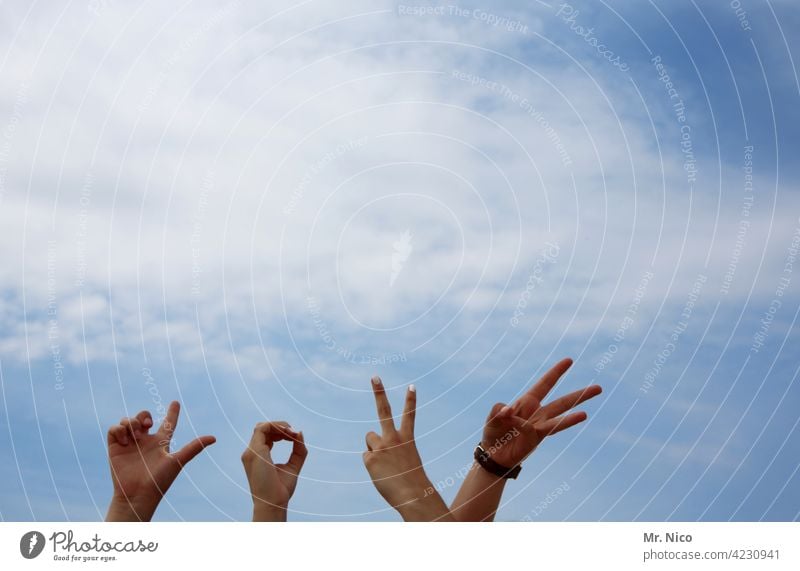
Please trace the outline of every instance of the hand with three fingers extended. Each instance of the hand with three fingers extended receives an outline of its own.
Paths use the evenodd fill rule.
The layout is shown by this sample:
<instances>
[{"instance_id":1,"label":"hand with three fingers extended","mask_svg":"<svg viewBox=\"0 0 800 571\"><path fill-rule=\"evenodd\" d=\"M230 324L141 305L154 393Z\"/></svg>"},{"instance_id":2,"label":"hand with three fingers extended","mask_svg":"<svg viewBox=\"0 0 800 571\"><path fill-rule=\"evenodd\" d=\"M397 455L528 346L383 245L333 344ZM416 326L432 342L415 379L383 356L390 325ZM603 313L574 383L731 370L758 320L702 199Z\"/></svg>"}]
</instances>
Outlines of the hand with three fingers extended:
<instances>
[{"instance_id":1,"label":"hand with three fingers extended","mask_svg":"<svg viewBox=\"0 0 800 571\"><path fill-rule=\"evenodd\" d=\"M543 405L542 402L560 378L572 366L572 360L568 358L562 360L549 370L541 379L510 406L500 403L495 404L492 408L485 424L481 443L492 459L504 467L512 468L522 462L547 436L555 434L586 420L587 414L583 411L568 413L576 406L600 394L603 389L598 385L593 385L577 390Z\"/></svg>"},{"instance_id":2,"label":"hand with three fingers extended","mask_svg":"<svg viewBox=\"0 0 800 571\"><path fill-rule=\"evenodd\" d=\"M249 484L254 505L253 514L253 521L286 521L288 503L296 488L298 477L307 456L307 450L302 432L295 432L286 421L257 423L249 446L242 455L242 460ZM271 453L274 443L282 440L294 442L292 451L287 463L275 464L272 459Z\"/></svg>"},{"instance_id":3,"label":"hand with three fingers extended","mask_svg":"<svg viewBox=\"0 0 800 571\"><path fill-rule=\"evenodd\" d=\"M562 431L587 419L586 412L568 412L578 405L600 394L602 390L600 386L594 385L577 390L543 405L543 401L559 379L572 366L572 360L567 358L556 364L532 387L511 405L498 403L493 406L484 426L481 445L491 459L501 466L510 469L520 464L548 436ZM491 521L494 517L507 480L473 464L451 506L452 513L459 521Z\"/></svg>"},{"instance_id":4,"label":"hand with three fingers extended","mask_svg":"<svg viewBox=\"0 0 800 571\"><path fill-rule=\"evenodd\" d=\"M395 426L389 402L381 378L373 377L372 384L382 433L369 432L366 436L367 451L363 455L364 463L377 490L386 501L399 512L405 521L453 521L452 516L443 500L435 490L424 471L414 438L414 429L416 406L416 391L412 384L407 391L404 411L399 431Z\"/></svg>"},{"instance_id":5,"label":"hand with three fingers extended","mask_svg":"<svg viewBox=\"0 0 800 571\"><path fill-rule=\"evenodd\" d=\"M108 453L114 490L106 521L150 521L161 499L185 465L205 448L217 440L212 436L203 436L196 438L174 453L170 451L170 443L178 420L180 405L175 401L170 404L163 422L156 432L149 433L154 421L149 411L142 411L134 417L122 418L119 424L110 427L108 434Z\"/></svg>"}]
</instances>

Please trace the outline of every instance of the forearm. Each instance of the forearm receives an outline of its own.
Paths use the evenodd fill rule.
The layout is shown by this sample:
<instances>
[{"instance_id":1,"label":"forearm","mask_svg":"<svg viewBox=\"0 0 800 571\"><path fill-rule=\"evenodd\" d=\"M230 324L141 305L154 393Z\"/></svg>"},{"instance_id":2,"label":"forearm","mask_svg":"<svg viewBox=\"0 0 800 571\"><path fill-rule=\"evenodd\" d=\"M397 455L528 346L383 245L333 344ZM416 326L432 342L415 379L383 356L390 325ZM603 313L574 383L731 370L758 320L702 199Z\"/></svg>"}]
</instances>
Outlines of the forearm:
<instances>
[{"instance_id":1,"label":"forearm","mask_svg":"<svg viewBox=\"0 0 800 571\"><path fill-rule=\"evenodd\" d=\"M150 521L158 505L159 501L137 501L114 495L110 503L105 520L106 522L139 522Z\"/></svg>"},{"instance_id":2,"label":"forearm","mask_svg":"<svg viewBox=\"0 0 800 571\"><path fill-rule=\"evenodd\" d=\"M438 492L435 491L431 485L419 489L415 498L395 507L405 522L456 521Z\"/></svg>"},{"instance_id":3,"label":"forearm","mask_svg":"<svg viewBox=\"0 0 800 571\"><path fill-rule=\"evenodd\" d=\"M253 516L252 522L287 522L287 508L263 503L254 503Z\"/></svg>"},{"instance_id":4,"label":"forearm","mask_svg":"<svg viewBox=\"0 0 800 571\"><path fill-rule=\"evenodd\" d=\"M449 510L457 521L493 521L505 487L506 479L492 474L474 462Z\"/></svg>"}]
</instances>

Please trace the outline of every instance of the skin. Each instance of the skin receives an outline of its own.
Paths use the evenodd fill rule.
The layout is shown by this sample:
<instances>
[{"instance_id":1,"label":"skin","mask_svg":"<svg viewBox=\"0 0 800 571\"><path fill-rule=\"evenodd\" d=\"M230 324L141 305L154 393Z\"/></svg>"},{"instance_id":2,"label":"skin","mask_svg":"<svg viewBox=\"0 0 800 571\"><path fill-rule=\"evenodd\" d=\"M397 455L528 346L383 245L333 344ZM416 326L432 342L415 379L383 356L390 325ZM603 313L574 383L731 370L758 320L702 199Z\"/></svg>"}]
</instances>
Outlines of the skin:
<instances>
[{"instance_id":1,"label":"skin","mask_svg":"<svg viewBox=\"0 0 800 571\"><path fill-rule=\"evenodd\" d=\"M242 460L249 484L253 501L253 521L286 521L289 501L295 491L299 475L308 453L302 432L295 432L286 421L257 423L249 446L242 454ZM272 461L271 452L274 443L282 440L291 441L293 445L291 454L286 463L276 464Z\"/></svg>"},{"instance_id":2,"label":"skin","mask_svg":"<svg viewBox=\"0 0 800 571\"><path fill-rule=\"evenodd\" d=\"M134 417L121 418L120 423L109 428L107 440L109 461L114 491L105 521L150 521L161 500L184 466L208 446L217 441L214 436L202 436L193 440L176 452L170 452L170 443L178 421L180 406L176 400L169 405L166 417L156 432L150 433L154 421L149 411L142 411Z\"/></svg>"},{"instance_id":3,"label":"skin","mask_svg":"<svg viewBox=\"0 0 800 571\"><path fill-rule=\"evenodd\" d=\"M396 428L388 398L380 377L373 377L372 384L381 430L381 435L370 431L366 436L367 451L363 455L363 461L377 490L390 505L397 510L405 521L453 521L453 517L441 497L434 489L424 470L414 439L414 428L416 408L416 391L413 385L408 388L400 429Z\"/></svg>"},{"instance_id":4,"label":"skin","mask_svg":"<svg viewBox=\"0 0 800 571\"><path fill-rule=\"evenodd\" d=\"M563 374L571 367L573 361L567 357L548 370L543 377L510 406L500 402L493 406L486 420L481 443L492 459L504 467L512 468L525 460L547 436L563 431L586 420L587 416L584 411L570 412L574 407L602 393L602 388L598 385L587 386L543 405L543 401ZM507 479L495 476L474 462L451 506L451 511L458 521L492 521L498 507Z\"/></svg>"}]
</instances>

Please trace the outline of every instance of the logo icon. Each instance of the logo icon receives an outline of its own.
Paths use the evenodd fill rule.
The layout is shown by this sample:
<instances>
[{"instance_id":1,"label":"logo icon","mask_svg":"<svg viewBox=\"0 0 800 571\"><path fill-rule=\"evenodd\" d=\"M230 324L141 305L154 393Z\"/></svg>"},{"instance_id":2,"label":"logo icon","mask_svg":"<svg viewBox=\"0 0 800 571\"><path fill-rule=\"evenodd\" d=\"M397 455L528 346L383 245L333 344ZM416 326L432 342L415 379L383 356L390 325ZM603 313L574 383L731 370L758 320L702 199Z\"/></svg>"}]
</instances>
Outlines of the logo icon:
<instances>
[{"instance_id":1,"label":"logo icon","mask_svg":"<svg viewBox=\"0 0 800 571\"><path fill-rule=\"evenodd\" d=\"M23 535L20 541L20 551L23 557L27 559L33 559L40 555L45 546L45 537L41 532L35 531L29 531Z\"/></svg>"},{"instance_id":2,"label":"logo icon","mask_svg":"<svg viewBox=\"0 0 800 571\"><path fill-rule=\"evenodd\" d=\"M392 287L400 274L413 249L411 242L413 236L409 230L405 230L400 236L398 240L393 243L393 251L391 258L391 265L392 271L390 279L390 287Z\"/></svg>"}]
</instances>

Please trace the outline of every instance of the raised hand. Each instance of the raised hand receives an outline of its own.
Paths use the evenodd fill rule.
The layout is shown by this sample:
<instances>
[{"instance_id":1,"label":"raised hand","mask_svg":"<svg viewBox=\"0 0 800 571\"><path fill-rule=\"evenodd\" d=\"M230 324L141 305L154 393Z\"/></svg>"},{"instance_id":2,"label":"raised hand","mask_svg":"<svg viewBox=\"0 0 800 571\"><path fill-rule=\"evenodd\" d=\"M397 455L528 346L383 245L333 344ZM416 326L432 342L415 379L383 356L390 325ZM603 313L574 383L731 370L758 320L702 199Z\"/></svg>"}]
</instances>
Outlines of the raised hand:
<instances>
[{"instance_id":1,"label":"raised hand","mask_svg":"<svg viewBox=\"0 0 800 571\"><path fill-rule=\"evenodd\" d=\"M106 521L149 521L162 498L184 466L206 447L217 441L214 436L203 436L196 438L174 453L170 451L170 443L179 418L180 404L174 400L170 405L161 426L153 434L148 433L154 424L150 412L142 411L134 417L125 418L109 429L107 440L109 460L114 490Z\"/></svg>"},{"instance_id":2,"label":"raised hand","mask_svg":"<svg viewBox=\"0 0 800 571\"><path fill-rule=\"evenodd\" d=\"M491 459L501 466L510 469L518 465L530 455L545 438L571 427L585 420L587 416L585 412L568 412L578 405L600 394L603 390L597 385L588 386L543 405L543 401L559 379L572 366L572 360L567 358L556 364L532 387L511 405L498 403L493 406L485 423L481 444ZM507 480L485 470L476 463L471 468L451 506L451 511L458 521L489 521L493 519L501 498Z\"/></svg>"},{"instance_id":3,"label":"raised hand","mask_svg":"<svg viewBox=\"0 0 800 571\"><path fill-rule=\"evenodd\" d=\"M562 360L549 370L539 381L510 406L500 403L495 404L492 408L486 422L481 443L492 459L503 466L512 468L522 462L547 436L561 432L587 419L586 413L581 411L566 414L576 406L600 394L603 389L598 385L588 386L556 399L545 405L541 403L563 374L569 369L573 362L568 358Z\"/></svg>"},{"instance_id":4,"label":"raised hand","mask_svg":"<svg viewBox=\"0 0 800 571\"><path fill-rule=\"evenodd\" d=\"M242 460L249 484L254 505L253 521L286 521L288 503L296 488L298 477L307 456L307 450L302 432L295 432L286 421L257 423L249 445L242 455ZM270 453L274 443L282 440L293 441L292 453L286 463L274 464Z\"/></svg>"},{"instance_id":5,"label":"raised hand","mask_svg":"<svg viewBox=\"0 0 800 571\"><path fill-rule=\"evenodd\" d=\"M416 408L416 391L413 385L407 390L404 410L399 431L395 426L390 405L380 378L374 376L372 383L382 433L369 432L366 436L367 451L363 455L364 463L377 490L386 501L399 512L405 521L453 521L452 516L438 493L434 489L424 470L414 439L414 428Z\"/></svg>"}]
</instances>

